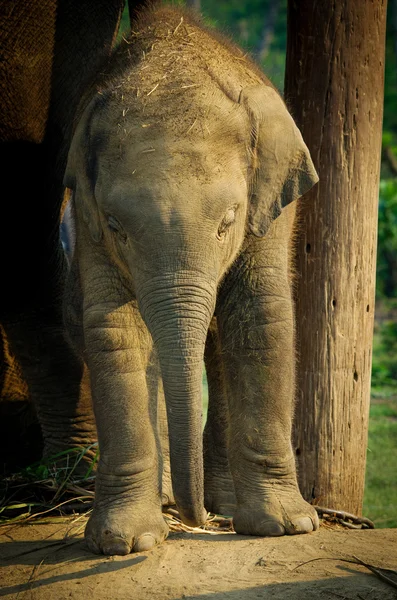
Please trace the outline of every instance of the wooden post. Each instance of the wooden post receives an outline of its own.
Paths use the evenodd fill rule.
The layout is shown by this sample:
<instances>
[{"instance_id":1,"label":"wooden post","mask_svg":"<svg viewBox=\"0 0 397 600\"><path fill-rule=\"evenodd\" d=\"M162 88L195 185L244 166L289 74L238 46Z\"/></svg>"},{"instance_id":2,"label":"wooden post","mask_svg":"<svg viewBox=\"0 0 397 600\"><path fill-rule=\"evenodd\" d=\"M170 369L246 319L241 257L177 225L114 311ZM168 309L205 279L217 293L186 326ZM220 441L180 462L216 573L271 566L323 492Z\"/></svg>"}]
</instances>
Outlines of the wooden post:
<instances>
[{"instance_id":1,"label":"wooden post","mask_svg":"<svg viewBox=\"0 0 397 600\"><path fill-rule=\"evenodd\" d=\"M296 292L298 367L298 383L294 441L298 462L301 491L307 500L317 504L360 514L362 510L367 443L374 308L378 194L383 106L386 0L346 0L342 2L325 0L289 0L285 98L309 148L321 182L298 205L297 265Z\"/></svg>"}]
</instances>

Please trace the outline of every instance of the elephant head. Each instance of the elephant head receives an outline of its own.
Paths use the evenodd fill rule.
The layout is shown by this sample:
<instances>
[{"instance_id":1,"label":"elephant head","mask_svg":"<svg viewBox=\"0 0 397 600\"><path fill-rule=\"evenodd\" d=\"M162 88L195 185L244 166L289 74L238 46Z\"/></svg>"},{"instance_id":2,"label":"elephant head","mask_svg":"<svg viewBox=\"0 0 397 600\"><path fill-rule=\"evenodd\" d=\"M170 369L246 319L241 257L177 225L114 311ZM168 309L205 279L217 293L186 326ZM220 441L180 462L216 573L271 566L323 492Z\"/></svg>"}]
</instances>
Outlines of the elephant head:
<instances>
[{"instance_id":1,"label":"elephant head","mask_svg":"<svg viewBox=\"0 0 397 600\"><path fill-rule=\"evenodd\" d=\"M218 286L245 242L251 235L262 237L284 206L303 194L317 182L317 175L301 135L277 92L270 85L260 82L242 89L233 97L211 84L202 89L187 85L178 95L179 102L170 107L170 98L158 91L139 95L135 89L106 89L97 94L85 110L76 130L69 156L65 184L74 189L77 224L91 245L107 256L117 271L129 280L144 320L153 338L160 360L168 414L173 487L177 504L185 523L196 525L204 522L201 422L202 401L201 388L204 346L209 325L215 309Z\"/></svg>"}]
</instances>

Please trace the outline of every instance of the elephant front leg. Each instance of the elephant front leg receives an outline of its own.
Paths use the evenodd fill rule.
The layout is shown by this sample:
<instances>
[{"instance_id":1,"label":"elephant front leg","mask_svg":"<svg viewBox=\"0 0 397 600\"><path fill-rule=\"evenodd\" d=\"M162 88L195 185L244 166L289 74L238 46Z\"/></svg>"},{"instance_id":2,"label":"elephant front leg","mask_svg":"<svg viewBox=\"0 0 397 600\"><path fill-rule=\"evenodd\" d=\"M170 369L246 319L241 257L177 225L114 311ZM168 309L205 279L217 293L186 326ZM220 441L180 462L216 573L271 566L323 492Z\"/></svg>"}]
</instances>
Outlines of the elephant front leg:
<instances>
[{"instance_id":1,"label":"elephant front leg","mask_svg":"<svg viewBox=\"0 0 397 600\"><path fill-rule=\"evenodd\" d=\"M219 320L221 333L223 357L226 370L230 420L229 427L229 461L236 491L237 506L233 519L236 532L243 534L274 536L309 532L318 528L318 519L315 509L302 499L297 483L295 461L291 441L295 366L292 303L287 274L286 261L268 268L257 254L254 259L246 261L241 257L241 269L237 289L224 304ZM245 264L251 265L251 271L245 271ZM260 269L253 273L252 265L256 265Z\"/></svg>"},{"instance_id":2,"label":"elephant front leg","mask_svg":"<svg viewBox=\"0 0 397 600\"><path fill-rule=\"evenodd\" d=\"M155 410L150 405L147 376L147 366L151 345L151 340L136 308L125 305L107 310L94 307L84 314L84 333L91 378L94 408L97 423L100 457L97 473L94 509L86 528L85 535L89 548L95 552L124 555L132 551L145 551L164 540L168 532L161 510L161 486L154 416Z\"/></svg>"}]
</instances>

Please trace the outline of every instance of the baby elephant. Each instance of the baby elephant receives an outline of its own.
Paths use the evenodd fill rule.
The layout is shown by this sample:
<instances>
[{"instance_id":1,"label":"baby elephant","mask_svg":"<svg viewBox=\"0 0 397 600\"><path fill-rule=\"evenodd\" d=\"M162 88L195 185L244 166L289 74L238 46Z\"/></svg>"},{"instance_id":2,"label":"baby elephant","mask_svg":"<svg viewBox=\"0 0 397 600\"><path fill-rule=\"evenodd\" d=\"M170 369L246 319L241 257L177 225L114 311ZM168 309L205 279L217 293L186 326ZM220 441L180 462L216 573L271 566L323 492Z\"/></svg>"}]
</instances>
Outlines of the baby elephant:
<instances>
[{"instance_id":1,"label":"baby elephant","mask_svg":"<svg viewBox=\"0 0 397 600\"><path fill-rule=\"evenodd\" d=\"M184 522L194 527L203 524L209 511L232 515L237 533L266 536L311 532L319 526L315 510L300 497L290 436L294 393L294 321L289 274L289 245L294 206L283 209L318 182L306 145L277 91L240 49L204 28L196 18L168 6L146 10L137 19L130 37L123 41L105 67L81 115L70 150L65 185L73 190L76 243L65 310L68 329L88 364L100 451L94 510L86 529L86 540L93 551L120 555L149 549L168 535L162 512L162 496L175 501ZM210 394L208 420L202 437L202 379L203 359L206 363ZM169 457L173 484L167 480Z\"/></svg>"}]
</instances>

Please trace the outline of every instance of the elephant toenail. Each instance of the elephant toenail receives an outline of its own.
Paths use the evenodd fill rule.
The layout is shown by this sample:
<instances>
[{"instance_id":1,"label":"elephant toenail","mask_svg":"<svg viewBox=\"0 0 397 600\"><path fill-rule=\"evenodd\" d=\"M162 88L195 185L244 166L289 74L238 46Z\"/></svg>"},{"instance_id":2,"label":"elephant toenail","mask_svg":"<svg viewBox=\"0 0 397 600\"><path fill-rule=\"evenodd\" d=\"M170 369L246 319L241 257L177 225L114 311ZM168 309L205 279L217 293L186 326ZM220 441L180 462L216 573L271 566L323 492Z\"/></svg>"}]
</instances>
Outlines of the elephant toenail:
<instances>
[{"instance_id":1,"label":"elephant toenail","mask_svg":"<svg viewBox=\"0 0 397 600\"><path fill-rule=\"evenodd\" d=\"M134 546L134 551L139 552L146 551L151 549L156 545L156 541L155 537L151 534L147 533L140 536Z\"/></svg>"},{"instance_id":2,"label":"elephant toenail","mask_svg":"<svg viewBox=\"0 0 397 600\"><path fill-rule=\"evenodd\" d=\"M314 525L313 521L311 517L302 517L292 522L293 533L306 533L312 531L314 527Z\"/></svg>"},{"instance_id":3,"label":"elephant toenail","mask_svg":"<svg viewBox=\"0 0 397 600\"><path fill-rule=\"evenodd\" d=\"M263 523L263 527L264 535L267 536L283 536L285 533L285 529L283 525L279 523L271 521L270 521Z\"/></svg>"},{"instance_id":4,"label":"elephant toenail","mask_svg":"<svg viewBox=\"0 0 397 600\"><path fill-rule=\"evenodd\" d=\"M125 539L118 536L114 536L113 538L107 539L103 541L102 546L102 552L106 555L119 555L123 556L129 554L131 551L131 547Z\"/></svg>"}]
</instances>

